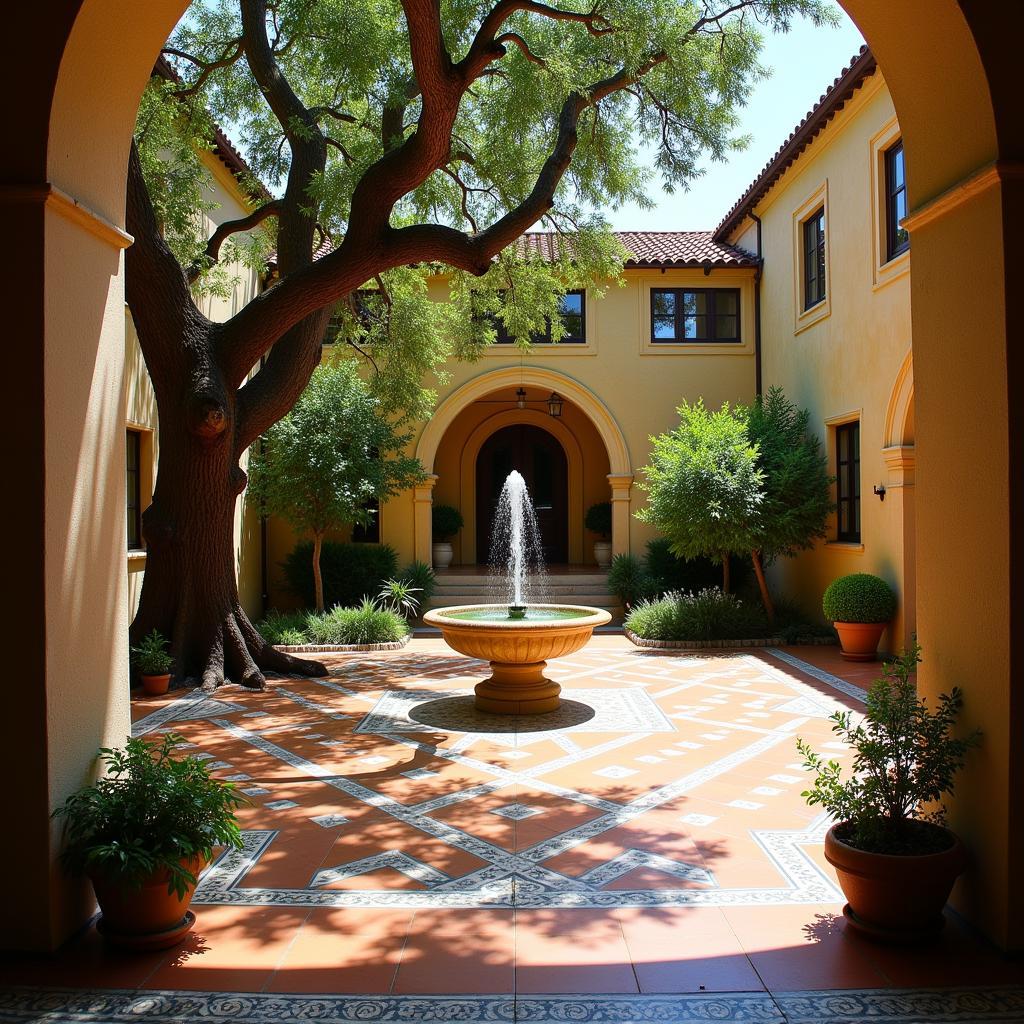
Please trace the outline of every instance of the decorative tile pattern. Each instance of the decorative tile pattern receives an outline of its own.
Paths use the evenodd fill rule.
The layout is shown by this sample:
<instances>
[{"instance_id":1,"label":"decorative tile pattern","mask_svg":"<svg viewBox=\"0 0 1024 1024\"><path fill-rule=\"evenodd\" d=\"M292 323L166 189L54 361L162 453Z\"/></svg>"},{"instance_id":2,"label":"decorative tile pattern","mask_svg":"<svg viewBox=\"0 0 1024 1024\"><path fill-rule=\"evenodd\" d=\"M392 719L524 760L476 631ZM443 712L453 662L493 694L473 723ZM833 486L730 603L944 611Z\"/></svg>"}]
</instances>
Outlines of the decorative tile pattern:
<instances>
[{"instance_id":1,"label":"decorative tile pattern","mask_svg":"<svg viewBox=\"0 0 1024 1024\"><path fill-rule=\"evenodd\" d=\"M516 803L490 810L490 813L504 817L513 820L523 820L545 812L541 809Z\"/></svg>"}]
</instances>

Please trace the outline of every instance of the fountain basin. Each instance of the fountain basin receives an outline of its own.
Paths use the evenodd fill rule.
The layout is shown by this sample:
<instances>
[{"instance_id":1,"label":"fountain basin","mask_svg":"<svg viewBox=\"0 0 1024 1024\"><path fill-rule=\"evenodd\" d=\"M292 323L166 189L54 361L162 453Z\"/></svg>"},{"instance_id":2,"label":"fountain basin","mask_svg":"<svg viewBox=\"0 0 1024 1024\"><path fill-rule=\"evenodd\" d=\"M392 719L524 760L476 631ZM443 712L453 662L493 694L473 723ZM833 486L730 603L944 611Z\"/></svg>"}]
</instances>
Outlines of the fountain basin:
<instances>
[{"instance_id":1,"label":"fountain basin","mask_svg":"<svg viewBox=\"0 0 1024 1024\"><path fill-rule=\"evenodd\" d=\"M508 605L491 604L449 607L431 610L424 615L423 622L440 629L447 644L459 653L490 662L491 676L475 686L477 710L491 713L515 715L541 714L556 710L560 702L560 686L544 676L547 660L572 654L586 645L596 628L611 621L611 613L594 607L546 604L528 605L525 618L510 618Z\"/></svg>"}]
</instances>

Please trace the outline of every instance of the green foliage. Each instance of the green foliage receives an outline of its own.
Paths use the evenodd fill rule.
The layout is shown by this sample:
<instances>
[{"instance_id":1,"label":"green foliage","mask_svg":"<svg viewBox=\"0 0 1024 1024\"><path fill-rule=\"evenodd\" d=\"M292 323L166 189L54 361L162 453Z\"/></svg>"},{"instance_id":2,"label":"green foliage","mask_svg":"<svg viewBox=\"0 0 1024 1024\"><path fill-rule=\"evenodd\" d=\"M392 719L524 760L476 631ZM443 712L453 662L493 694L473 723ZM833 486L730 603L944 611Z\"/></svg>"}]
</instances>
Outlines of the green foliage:
<instances>
[{"instance_id":1,"label":"green foliage","mask_svg":"<svg viewBox=\"0 0 1024 1024\"><path fill-rule=\"evenodd\" d=\"M422 561L413 561L401 571L400 578L419 590L421 607L429 600L433 595L436 588L436 575L432 566Z\"/></svg>"},{"instance_id":2,"label":"green foliage","mask_svg":"<svg viewBox=\"0 0 1024 1024\"><path fill-rule=\"evenodd\" d=\"M804 740L796 741L806 769L814 773L813 786L802 794L810 806L821 806L843 826L842 840L862 850L881 853L918 853L937 840L933 831L908 827L908 821L924 821L940 825L945 821L944 808L938 802L954 791L954 777L963 765L969 750L981 742L978 730L960 739L952 731L964 701L959 687L939 696L936 710L930 711L924 698L918 698L914 674L921 659L917 642L888 665L869 691L864 719L855 724L852 712L837 712L831 718L835 735L854 749L852 772L846 779L837 760L825 760Z\"/></svg>"},{"instance_id":3,"label":"green foliage","mask_svg":"<svg viewBox=\"0 0 1024 1024\"><path fill-rule=\"evenodd\" d=\"M269 430L263 444L250 448L249 499L261 503L267 514L284 518L297 530L320 534L350 524L370 525L373 514L367 507L374 501L383 501L424 478L419 461L403 454L411 435L399 432L359 374L358 367L350 360L319 365L292 411Z\"/></svg>"},{"instance_id":4,"label":"green foliage","mask_svg":"<svg viewBox=\"0 0 1024 1024\"><path fill-rule=\"evenodd\" d=\"M775 617L772 627L772 636L778 636L785 644L794 644L823 639L835 641L837 635L832 626L819 621L811 621L799 605L783 596L775 601Z\"/></svg>"},{"instance_id":5,"label":"green foliage","mask_svg":"<svg viewBox=\"0 0 1024 1024\"><path fill-rule=\"evenodd\" d=\"M169 641L155 628L136 645L130 648L132 666L142 675L158 676L170 673L173 667L174 659L167 649Z\"/></svg>"},{"instance_id":6,"label":"green foliage","mask_svg":"<svg viewBox=\"0 0 1024 1024\"><path fill-rule=\"evenodd\" d=\"M764 473L757 466L757 449L749 443L744 416L726 404L713 413L699 400L693 404L685 402L679 407L680 424L674 431L651 438L653 447L650 464L643 469L647 482L640 485L648 494L648 504L637 513L638 518L655 526L670 541L672 552L684 558L705 557L720 563L728 553L748 552L753 549L763 492Z\"/></svg>"},{"instance_id":7,"label":"green foliage","mask_svg":"<svg viewBox=\"0 0 1024 1024\"><path fill-rule=\"evenodd\" d=\"M400 615L407 620L415 617L420 607L419 589L406 580L389 579L384 582L378 595L376 603L379 608L385 609Z\"/></svg>"},{"instance_id":8,"label":"green foliage","mask_svg":"<svg viewBox=\"0 0 1024 1024\"><path fill-rule=\"evenodd\" d=\"M626 618L626 626L640 638L655 640L688 641L705 641L761 638L770 635L767 620L761 608L746 604L732 594L725 594L718 588L709 588L695 593L669 593L660 598L639 603Z\"/></svg>"},{"instance_id":9,"label":"green foliage","mask_svg":"<svg viewBox=\"0 0 1024 1024\"><path fill-rule=\"evenodd\" d=\"M324 542L321 554L321 568L326 606L343 605L350 606L378 593L384 581L397 575L398 562L396 552L389 545L351 544ZM301 598L307 607L314 606L314 584L311 560L313 545L309 540L296 545L283 564L284 573L289 588Z\"/></svg>"},{"instance_id":10,"label":"green foliage","mask_svg":"<svg viewBox=\"0 0 1024 1024\"><path fill-rule=\"evenodd\" d=\"M320 645L359 645L395 642L403 639L410 632L405 617L392 610L380 607L370 599L366 599L356 607L335 607L324 613L307 615L305 631L309 643Z\"/></svg>"},{"instance_id":11,"label":"green foliage","mask_svg":"<svg viewBox=\"0 0 1024 1024\"><path fill-rule=\"evenodd\" d=\"M455 536L465 523L461 512L452 506L444 505L435 505L432 509L432 532L436 541L444 542Z\"/></svg>"},{"instance_id":12,"label":"green foliage","mask_svg":"<svg viewBox=\"0 0 1024 1024\"><path fill-rule=\"evenodd\" d=\"M896 612L897 598L891 587L883 580L871 574L857 573L841 577L832 582L824 593L822 606L825 618L831 622L872 623L882 623L890 621Z\"/></svg>"},{"instance_id":13,"label":"green foliage","mask_svg":"<svg viewBox=\"0 0 1024 1024\"><path fill-rule=\"evenodd\" d=\"M613 558L608 574L608 587L619 599L627 610L649 593L651 585L640 560L634 556L626 554L617 554Z\"/></svg>"},{"instance_id":14,"label":"green foliage","mask_svg":"<svg viewBox=\"0 0 1024 1024\"><path fill-rule=\"evenodd\" d=\"M681 558L672 551L672 543L668 538L660 537L647 542L644 560L644 570L648 580L651 594L663 594L673 591L694 592L718 586L722 578L722 569L707 557ZM735 591L741 588L750 570L750 564L748 559L734 555L730 557L730 575L732 587Z\"/></svg>"},{"instance_id":15,"label":"green foliage","mask_svg":"<svg viewBox=\"0 0 1024 1024\"><path fill-rule=\"evenodd\" d=\"M137 886L157 871L166 870L169 877L168 890L182 897L197 878L180 862L196 857L209 861L216 846L242 849L241 835L233 811L245 801L232 784L212 779L204 762L193 757L173 758L171 753L181 737L166 733L159 743L129 737L124 748L101 748L98 754L106 769L105 777L70 796L53 814L64 819L64 848L61 861L71 874L97 872Z\"/></svg>"},{"instance_id":16,"label":"green foliage","mask_svg":"<svg viewBox=\"0 0 1024 1024\"><path fill-rule=\"evenodd\" d=\"M827 472L827 460L818 437L809 430L809 411L797 409L785 396L781 388L773 387L740 414L746 419L748 442L758 450L757 465L763 475L762 495L752 548L760 551L765 565L780 556L791 556L811 547L816 539L825 536L828 517L833 508L830 492L831 479Z\"/></svg>"},{"instance_id":17,"label":"green foliage","mask_svg":"<svg viewBox=\"0 0 1024 1024\"><path fill-rule=\"evenodd\" d=\"M272 645L300 646L309 642L305 630L309 613L303 611L291 612L283 612L272 608L266 615L263 620L256 624L256 628L264 639Z\"/></svg>"},{"instance_id":18,"label":"green foliage","mask_svg":"<svg viewBox=\"0 0 1024 1024\"><path fill-rule=\"evenodd\" d=\"M599 535L606 540L611 536L612 528L612 508L610 502L600 502L589 507L585 516L585 524L586 529Z\"/></svg>"}]
</instances>

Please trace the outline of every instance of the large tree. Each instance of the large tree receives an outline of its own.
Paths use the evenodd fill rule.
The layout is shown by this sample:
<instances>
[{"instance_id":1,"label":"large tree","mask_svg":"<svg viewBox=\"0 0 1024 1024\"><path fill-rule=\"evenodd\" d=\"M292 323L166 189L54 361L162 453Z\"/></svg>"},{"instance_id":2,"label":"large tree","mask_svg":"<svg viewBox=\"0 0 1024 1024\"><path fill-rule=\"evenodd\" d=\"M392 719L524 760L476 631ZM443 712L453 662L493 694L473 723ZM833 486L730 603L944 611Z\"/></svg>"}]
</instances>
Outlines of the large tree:
<instances>
[{"instance_id":1,"label":"large tree","mask_svg":"<svg viewBox=\"0 0 1024 1024\"><path fill-rule=\"evenodd\" d=\"M735 144L736 111L762 72L757 62L760 28L784 28L791 16L829 17L820 0L575 0L557 4L533 0L211 0L195 5L164 50L182 80L171 90L190 115L202 106L237 129L253 167L274 191L251 215L217 229L183 270L146 182L144 141L131 150L126 223L136 242L127 251L127 297L156 393L161 425L161 456L154 498L142 525L150 554L133 635L159 629L171 638L180 671L213 688L227 676L249 687L263 687L265 668L322 673L323 666L282 655L265 644L239 607L232 552L233 508L247 481L239 463L253 441L292 407L318 364L331 307L370 282L388 299L379 324L354 318L345 338L374 363L381 388L407 392L441 355L470 355L494 335L489 314L498 315L523 340L557 318L558 291L614 275L622 256L593 215L596 206L644 199L646 182L637 164L636 138L653 145L665 186L686 185L703 151L721 159ZM225 238L262 227L273 230L278 281L224 323L211 323L194 302L192 285L217 264ZM514 260L516 238L537 223L574 233L553 263ZM423 274L439 265L450 270L452 301L441 314L426 299Z\"/></svg>"}]
</instances>

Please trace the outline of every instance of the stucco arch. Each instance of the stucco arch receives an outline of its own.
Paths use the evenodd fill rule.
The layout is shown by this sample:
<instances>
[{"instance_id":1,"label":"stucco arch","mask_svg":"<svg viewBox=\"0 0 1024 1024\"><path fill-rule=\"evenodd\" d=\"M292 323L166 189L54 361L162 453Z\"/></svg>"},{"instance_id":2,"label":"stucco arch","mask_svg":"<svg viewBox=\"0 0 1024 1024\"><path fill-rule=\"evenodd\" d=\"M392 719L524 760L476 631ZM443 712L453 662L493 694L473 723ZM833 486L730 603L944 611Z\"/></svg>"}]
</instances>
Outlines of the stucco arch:
<instances>
[{"instance_id":1,"label":"stucco arch","mask_svg":"<svg viewBox=\"0 0 1024 1024\"><path fill-rule=\"evenodd\" d=\"M883 448L912 446L914 385L913 364L913 352L911 348L905 356L895 378L888 403L884 427Z\"/></svg>"},{"instance_id":2,"label":"stucco arch","mask_svg":"<svg viewBox=\"0 0 1024 1024\"><path fill-rule=\"evenodd\" d=\"M60 4L15 5L8 18L8 34L33 45L14 48L0 69L5 94L16 98L7 111L10 146L0 173L7 249L16 255L0 278L9 333L18 340L5 357L5 405L20 428L6 468L19 485L18 501L9 503L8 573L20 586L7 626L36 682L10 691L8 713L20 725L8 738L10 757L21 766L23 783L10 792L6 812L21 825L20 841L4 848L2 868L20 883L9 893L10 940L25 948L53 948L93 911L84 886L69 886L54 864L59 838L48 812L87 775L95 747L123 736L128 722L123 661L124 630L123 473L113 472L123 443L120 403L123 368L122 272L124 164L139 93L170 26L186 7L185 0L69 0ZM1019 122L1017 41L1024 30L1024 8L977 0L840 0L874 50L892 93L906 145L913 248L912 305L920 399L915 410L922 469L918 522L922 605L918 628L928 649L918 685L932 696L953 680L961 685L987 745L960 783L951 820L972 847L977 863L954 897L959 907L1006 949L1024 947L1024 879L1011 868L1024 858L1024 808L1015 793L1024 780L1024 753L1009 742L1023 714L1010 695L1024 683L1024 654L1010 640L1024 625L1024 476L1011 470L1024 460L1024 408L1010 407L1008 382L1024 375L1024 348L1016 342L1024 312L1006 300L1005 282L1024 275L1024 254L1013 244L1024 212L1024 139ZM966 345L955 287L968 268L971 276L974 332ZM984 473L984 486L964 489L963 482Z\"/></svg>"}]
</instances>

